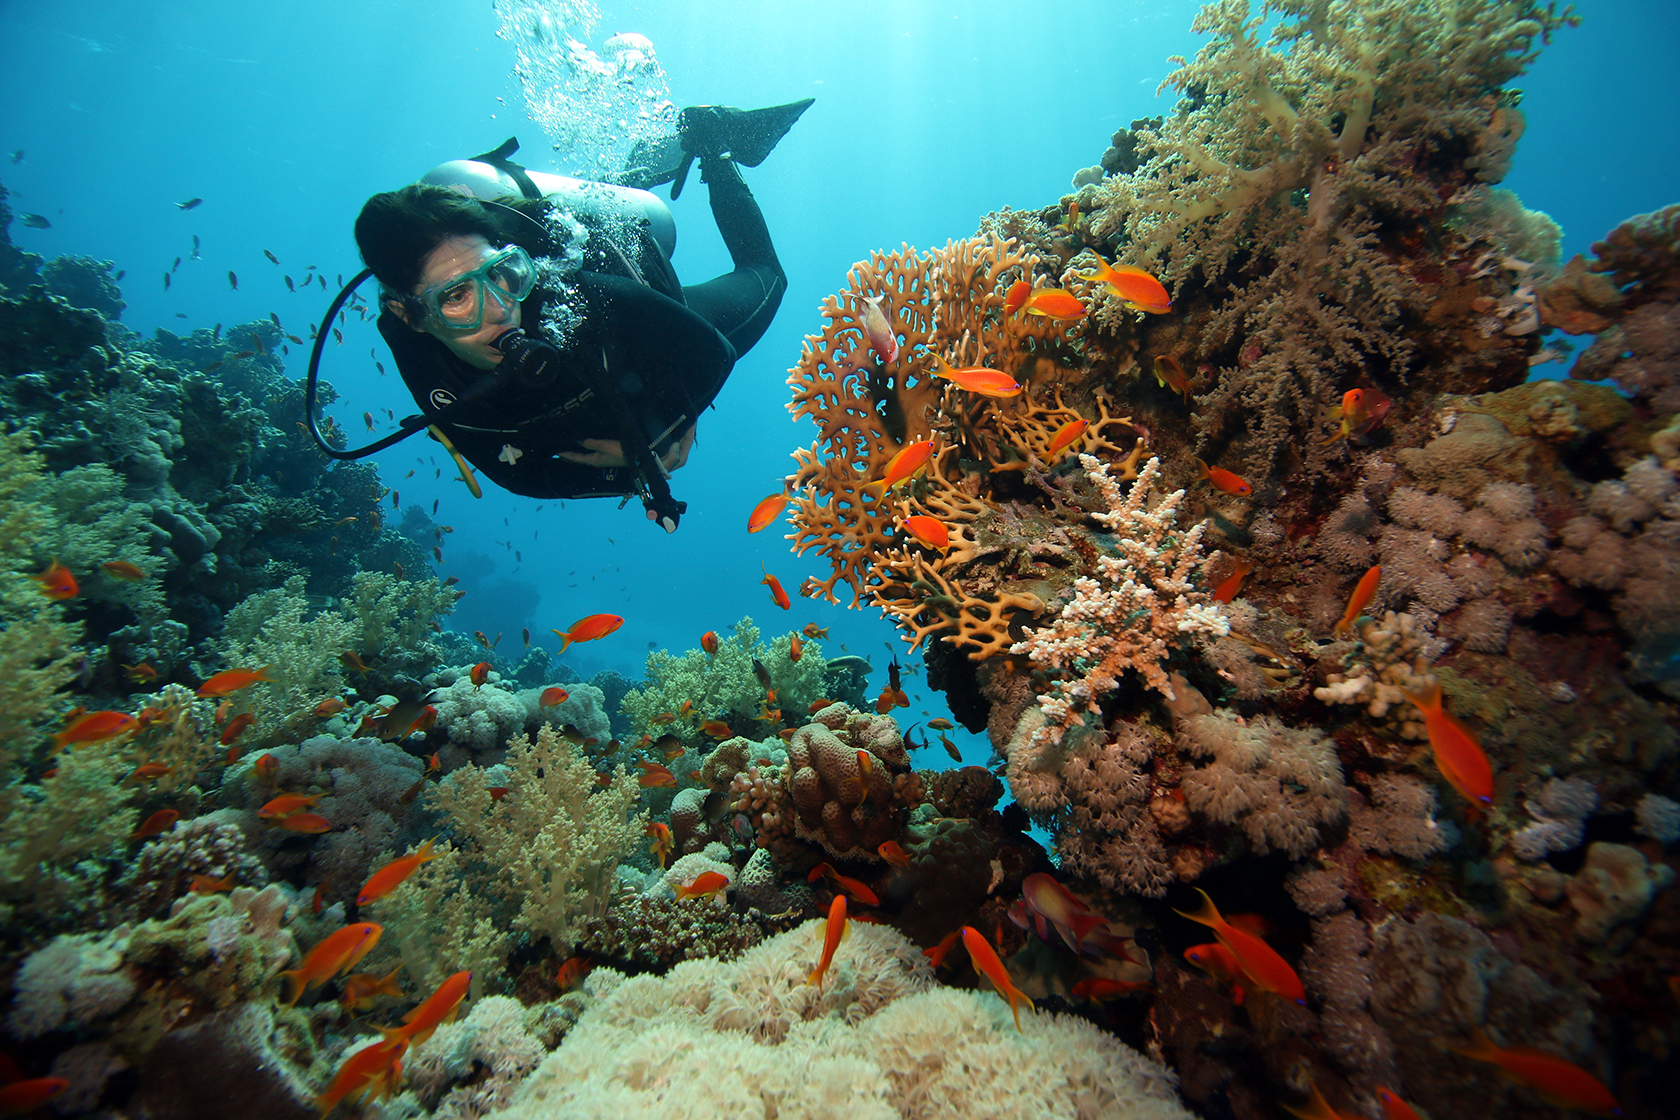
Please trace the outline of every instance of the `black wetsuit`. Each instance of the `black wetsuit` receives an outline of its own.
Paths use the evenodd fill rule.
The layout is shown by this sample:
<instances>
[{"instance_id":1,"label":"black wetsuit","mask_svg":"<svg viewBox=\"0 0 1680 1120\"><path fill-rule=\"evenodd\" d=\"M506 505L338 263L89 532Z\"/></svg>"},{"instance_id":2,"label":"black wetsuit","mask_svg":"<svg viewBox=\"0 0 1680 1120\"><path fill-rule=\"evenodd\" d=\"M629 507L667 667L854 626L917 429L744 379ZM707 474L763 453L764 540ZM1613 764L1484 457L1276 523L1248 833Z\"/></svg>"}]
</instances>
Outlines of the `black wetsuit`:
<instances>
[{"instance_id":1,"label":"black wetsuit","mask_svg":"<svg viewBox=\"0 0 1680 1120\"><path fill-rule=\"evenodd\" d=\"M582 269L567 278L577 291L569 301L582 320L565 345L561 373L540 389L508 380L441 426L458 450L486 477L512 493L541 498L573 498L626 495L638 490L638 472L632 467L596 468L558 458L560 451L585 452L584 439L646 440L656 459L673 445L720 391L734 363L767 330L787 285L759 207L733 164L720 159L703 164L713 212L735 269L699 285L683 287L662 250L643 227L636 245L589 252ZM463 362L435 337L413 330L386 309L377 323L415 400L428 414L444 407L490 373ZM543 301L556 298L539 287L522 305L522 323L528 333L537 334ZM625 431L625 412L604 395L620 393L640 431Z\"/></svg>"}]
</instances>

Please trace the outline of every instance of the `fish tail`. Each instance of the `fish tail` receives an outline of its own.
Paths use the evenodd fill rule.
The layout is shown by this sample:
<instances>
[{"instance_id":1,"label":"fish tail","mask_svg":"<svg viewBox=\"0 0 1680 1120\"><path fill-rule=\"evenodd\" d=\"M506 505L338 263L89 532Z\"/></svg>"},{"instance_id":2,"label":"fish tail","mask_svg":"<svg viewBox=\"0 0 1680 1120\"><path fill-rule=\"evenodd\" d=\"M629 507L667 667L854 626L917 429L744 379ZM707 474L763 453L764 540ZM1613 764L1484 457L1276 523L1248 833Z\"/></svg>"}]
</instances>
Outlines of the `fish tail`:
<instances>
[{"instance_id":1,"label":"fish tail","mask_svg":"<svg viewBox=\"0 0 1680 1120\"><path fill-rule=\"evenodd\" d=\"M1019 1018L1019 1003L1024 1003L1030 1011L1036 1009L1034 1001L1011 983L1006 985L1004 994L1008 1000L1018 1032L1024 1034Z\"/></svg>"},{"instance_id":2,"label":"fish tail","mask_svg":"<svg viewBox=\"0 0 1680 1120\"><path fill-rule=\"evenodd\" d=\"M569 632L564 632L551 628L552 632L562 639L562 645L555 655L558 656L564 653L565 649L572 643L573 639Z\"/></svg>"},{"instance_id":3,"label":"fish tail","mask_svg":"<svg viewBox=\"0 0 1680 1120\"><path fill-rule=\"evenodd\" d=\"M1211 472L1207 464L1199 458L1195 458L1199 469L1199 480L1207 480L1211 478Z\"/></svg>"},{"instance_id":4,"label":"fish tail","mask_svg":"<svg viewBox=\"0 0 1680 1120\"><path fill-rule=\"evenodd\" d=\"M1401 691L1403 696L1426 714L1441 711L1442 707L1441 692L1439 681L1432 678L1424 686L1415 693L1402 688Z\"/></svg>"},{"instance_id":5,"label":"fish tail","mask_svg":"<svg viewBox=\"0 0 1680 1120\"><path fill-rule=\"evenodd\" d=\"M291 987L291 993L285 1005L288 1009L294 1006L307 986L307 981L303 974L301 969L282 971L279 975L285 978Z\"/></svg>"},{"instance_id":6,"label":"fish tail","mask_svg":"<svg viewBox=\"0 0 1680 1120\"><path fill-rule=\"evenodd\" d=\"M1204 891L1199 888L1195 888L1202 898L1203 904L1194 914L1176 910L1174 912L1191 920L1218 930L1228 925L1218 911L1210 896Z\"/></svg>"},{"instance_id":7,"label":"fish tail","mask_svg":"<svg viewBox=\"0 0 1680 1120\"><path fill-rule=\"evenodd\" d=\"M1471 1028L1471 1041L1469 1046L1461 1046L1445 1043L1446 1048L1462 1055L1481 1061L1492 1062L1498 1056L1499 1049L1488 1037L1481 1027L1473 1024Z\"/></svg>"},{"instance_id":8,"label":"fish tail","mask_svg":"<svg viewBox=\"0 0 1680 1120\"><path fill-rule=\"evenodd\" d=\"M1336 1120L1339 1114L1332 1108L1314 1082L1309 1082L1309 1100L1306 1108L1297 1108L1287 1104L1282 1104L1286 1110L1302 1120Z\"/></svg>"}]
</instances>

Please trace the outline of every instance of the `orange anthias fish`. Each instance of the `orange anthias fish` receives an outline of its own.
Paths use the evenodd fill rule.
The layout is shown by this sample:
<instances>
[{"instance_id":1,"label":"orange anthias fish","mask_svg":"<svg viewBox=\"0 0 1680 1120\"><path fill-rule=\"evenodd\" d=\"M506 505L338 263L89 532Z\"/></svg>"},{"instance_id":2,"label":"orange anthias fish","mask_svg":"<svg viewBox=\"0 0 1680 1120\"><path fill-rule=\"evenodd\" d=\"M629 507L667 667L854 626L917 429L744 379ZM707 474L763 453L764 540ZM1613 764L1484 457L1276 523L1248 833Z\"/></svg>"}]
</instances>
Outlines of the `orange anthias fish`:
<instances>
[{"instance_id":1,"label":"orange anthias fish","mask_svg":"<svg viewBox=\"0 0 1680 1120\"><path fill-rule=\"evenodd\" d=\"M795 634L790 636L790 642L788 654L790 662L796 663L801 659L803 652L803 643L798 635Z\"/></svg>"},{"instance_id":2,"label":"orange anthias fish","mask_svg":"<svg viewBox=\"0 0 1680 1120\"><path fill-rule=\"evenodd\" d=\"M945 524L937 518L925 515L914 515L904 519L903 526L917 542L930 549L943 552L949 550L950 546L949 530Z\"/></svg>"},{"instance_id":3,"label":"orange anthias fish","mask_svg":"<svg viewBox=\"0 0 1680 1120\"><path fill-rule=\"evenodd\" d=\"M768 585L772 599L779 608L786 610L791 609L791 602L777 577L765 571L761 584Z\"/></svg>"},{"instance_id":4,"label":"orange anthias fish","mask_svg":"<svg viewBox=\"0 0 1680 1120\"><path fill-rule=\"evenodd\" d=\"M788 504L789 498L783 494L773 494L761 500L750 513L747 525L748 533L756 533L774 523Z\"/></svg>"},{"instance_id":5,"label":"orange anthias fish","mask_svg":"<svg viewBox=\"0 0 1680 1120\"><path fill-rule=\"evenodd\" d=\"M1068 945L1077 953L1082 953L1085 939L1093 932L1105 928L1106 921L1088 908L1051 875L1040 871L1026 877L1022 885L1022 897L1029 913L1042 920L1039 929L1040 936L1048 936L1042 923L1053 925Z\"/></svg>"},{"instance_id":6,"label":"orange anthias fish","mask_svg":"<svg viewBox=\"0 0 1680 1120\"><path fill-rule=\"evenodd\" d=\"M1468 1047L1450 1047L1457 1053L1498 1066L1507 1078L1532 1087L1558 1106L1607 1115L1621 1113L1618 1100L1605 1085L1581 1067L1541 1050L1527 1047L1502 1048L1494 1044L1479 1027L1473 1027L1472 1042Z\"/></svg>"},{"instance_id":7,"label":"orange anthias fish","mask_svg":"<svg viewBox=\"0 0 1680 1120\"><path fill-rule=\"evenodd\" d=\"M1059 320L1073 320L1085 316L1086 308L1072 293L1060 288L1048 288L1035 290L1023 304L1021 310L1026 313Z\"/></svg>"},{"instance_id":8,"label":"orange anthias fish","mask_svg":"<svg viewBox=\"0 0 1680 1120\"><path fill-rule=\"evenodd\" d=\"M1421 1120L1419 1114L1405 1101L1390 1089L1379 1085L1373 1090L1382 1109L1385 1120Z\"/></svg>"},{"instance_id":9,"label":"orange anthias fish","mask_svg":"<svg viewBox=\"0 0 1680 1120\"><path fill-rule=\"evenodd\" d=\"M1128 265L1110 265L1097 256L1097 272L1085 274L1085 278L1103 284L1129 308L1154 314L1165 314L1171 311L1171 297L1159 280L1144 270Z\"/></svg>"},{"instance_id":10,"label":"orange anthias fish","mask_svg":"<svg viewBox=\"0 0 1680 1120\"><path fill-rule=\"evenodd\" d=\"M622 626L624 619L620 616L602 613L588 616L575 622L571 630L564 632L551 628L551 631L564 640L557 654L563 653L568 646L573 643L600 639L614 632Z\"/></svg>"},{"instance_id":11,"label":"orange anthias fish","mask_svg":"<svg viewBox=\"0 0 1680 1120\"><path fill-rule=\"evenodd\" d=\"M156 812L150 816L130 835L129 840L142 839L158 835L169 829L180 817L179 811L171 809L164 809Z\"/></svg>"},{"instance_id":12,"label":"orange anthias fish","mask_svg":"<svg viewBox=\"0 0 1680 1120\"><path fill-rule=\"evenodd\" d=\"M304 812L287 815L280 822L280 827L286 830L305 834L319 834L331 831L332 825L328 820L317 814Z\"/></svg>"},{"instance_id":13,"label":"orange anthias fish","mask_svg":"<svg viewBox=\"0 0 1680 1120\"><path fill-rule=\"evenodd\" d=\"M638 784L643 788L677 788L678 782L673 773L663 765L643 760L637 760L636 765L644 771L638 777Z\"/></svg>"},{"instance_id":14,"label":"orange anthias fish","mask_svg":"<svg viewBox=\"0 0 1680 1120\"><path fill-rule=\"evenodd\" d=\"M1432 678L1417 695L1402 689L1402 694L1423 714L1435 761L1443 776L1463 796L1473 804L1484 805L1490 803L1493 790L1493 776L1490 762L1474 734L1461 722L1444 709L1439 682Z\"/></svg>"},{"instance_id":15,"label":"orange anthias fish","mask_svg":"<svg viewBox=\"0 0 1680 1120\"><path fill-rule=\"evenodd\" d=\"M809 623L803 628L802 632L805 637L815 640L820 639L826 640L829 636L829 632L827 628L821 627L814 623Z\"/></svg>"},{"instance_id":16,"label":"orange anthias fish","mask_svg":"<svg viewBox=\"0 0 1680 1120\"><path fill-rule=\"evenodd\" d=\"M954 931L944 936L935 946L923 950L924 954L928 959L932 968L936 970L941 967L947 955L960 936L960 931Z\"/></svg>"},{"instance_id":17,"label":"orange anthias fish","mask_svg":"<svg viewBox=\"0 0 1680 1120\"><path fill-rule=\"evenodd\" d=\"M1008 1001L1018 1030L1022 1030L1019 1023L1019 1004L1024 1004L1030 1009L1035 1006L1032 1000L1014 985L1001 960L983 935L972 926L963 926L961 932L962 940L977 971L985 975Z\"/></svg>"},{"instance_id":18,"label":"orange anthias fish","mask_svg":"<svg viewBox=\"0 0 1680 1120\"><path fill-rule=\"evenodd\" d=\"M860 324L872 350L883 363L892 363L899 354L899 344L888 314L882 309L882 296L867 296L861 298L862 306Z\"/></svg>"},{"instance_id":19,"label":"orange anthias fish","mask_svg":"<svg viewBox=\"0 0 1680 1120\"><path fill-rule=\"evenodd\" d=\"M568 991L584 979L593 968L593 961L580 955L571 957L559 969L556 976L556 983L562 992Z\"/></svg>"},{"instance_id":20,"label":"orange anthias fish","mask_svg":"<svg viewBox=\"0 0 1680 1120\"><path fill-rule=\"evenodd\" d=\"M401 1076L401 1057L408 1045L406 1041L381 1040L349 1056L341 1065L328 1088L314 1100L323 1118L347 1098L353 1102L369 1093L377 1099L393 1092Z\"/></svg>"},{"instance_id":21,"label":"orange anthias fish","mask_svg":"<svg viewBox=\"0 0 1680 1120\"><path fill-rule=\"evenodd\" d=\"M157 669L148 663L144 662L136 665L121 664L121 667L130 678L139 683L145 683L156 679L159 675Z\"/></svg>"},{"instance_id":22,"label":"orange anthias fish","mask_svg":"<svg viewBox=\"0 0 1680 1120\"><path fill-rule=\"evenodd\" d=\"M1211 467L1197 457L1197 461L1200 471L1199 478L1209 481L1215 488L1223 492L1237 496L1246 496L1252 493L1252 488L1248 482L1232 472L1219 467Z\"/></svg>"},{"instance_id":23,"label":"orange anthias fish","mask_svg":"<svg viewBox=\"0 0 1680 1120\"><path fill-rule=\"evenodd\" d=\"M1324 1097L1315 1082L1309 1081L1309 1100L1305 1107L1299 1108L1285 1103L1282 1107L1301 1120L1361 1120L1360 1114L1344 1114L1333 1108Z\"/></svg>"},{"instance_id":24,"label":"orange anthias fish","mask_svg":"<svg viewBox=\"0 0 1680 1120\"><path fill-rule=\"evenodd\" d=\"M145 780L155 780L165 776L172 772L175 767L159 762L154 761L141 764L133 773L133 777Z\"/></svg>"},{"instance_id":25,"label":"orange anthias fish","mask_svg":"<svg viewBox=\"0 0 1680 1120\"><path fill-rule=\"evenodd\" d=\"M454 974L443 981L435 992L422 1003L403 1017L403 1026L378 1028L388 1042L423 1043L432 1036L438 1026L451 1021L468 992L472 974L468 970Z\"/></svg>"},{"instance_id":26,"label":"orange anthias fish","mask_svg":"<svg viewBox=\"0 0 1680 1120\"><path fill-rule=\"evenodd\" d=\"M835 951L846 933L847 921L846 898L844 894L837 894L829 908L825 930L823 950L818 964L808 976L807 984L817 986L821 992L826 972L833 960Z\"/></svg>"},{"instance_id":27,"label":"orange anthias fish","mask_svg":"<svg viewBox=\"0 0 1680 1120\"><path fill-rule=\"evenodd\" d=\"M147 578L147 574L144 570L133 564L125 561L109 561L99 565L100 569L106 574L115 579L128 582L138 582Z\"/></svg>"},{"instance_id":28,"label":"orange anthias fish","mask_svg":"<svg viewBox=\"0 0 1680 1120\"><path fill-rule=\"evenodd\" d=\"M669 827L664 822L649 822L646 828L646 834L652 838L650 849L653 855L657 858L660 868L664 869L674 844L673 837Z\"/></svg>"},{"instance_id":29,"label":"orange anthias fish","mask_svg":"<svg viewBox=\"0 0 1680 1120\"><path fill-rule=\"evenodd\" d=\"M984 396L1003 399L1018 396L1024 388L1008 374L998 370L980 366L957 369L949 365L938 353L930 351L936 376L950 381L962 389Z\"/></svg>"},{"instance_id":30,"label":"orange anthias fish","mask_svg":"<svg viewBox=\"0 0 1680 1120\"><path fill-rule=\"evenodd\" d=\"M339 654L339 661L346 667L365 677L373 670L353 651L346 650Z\"/></svg>"},{"instance_id":31,"label":"orange anthias fish","mask_svg":"<svg viewBox=\"0 0 1680 1120\"><path fill-rule=\"evenodd\" d=\"M12 1082L0 1089L0 1116L17 1116L33 1111L66 1089L70 1083L67 1079L59 1077L40 1077Z\"/></svg>"},{"instance_id":32,"label":"orange anthias fish","mask_svg":"<svg viewBox=\"0 0 1680 1120\"><path fill-rule=\"evenodd\" d=\"M707 735L720 740L732 738L734 734L726 722L718 720L710 720L702 723L700 729Z\"/></svg>"},{"instance_id":33,"label":"orange anthias fish","mask_svg":"<svg viewBox=\"0 0 1680 1120\"><path fill-rule=\"evenodd\" d=\"M566 689L556 686L552 686L545 689L540 696L539 701L540 707L552 707L564 703L570 697Z\"/></svg>"},{"instance_id":34,"label":"orange anthias fish","mask_svg":"<svg viewBox=\"0 0 1680 1120\"><path fill-rule=\"evenodd\" d=\"M253 766L258 775L266 782L273 783L279 767L279 760L272 753L266 753L256 759Z\"/></svg>"},{"instance_id":35,"label":"orange anthias fish","mask_svg":"<svg viewBox=\"0 0 1680 1120\"><path fill-rule=\"evenodd\" d=\"M1305 1005L1305 993L1296 971L1260 937L1228 922L1223 918L1206 892L1196 888L1203 900L1203 906L1196 913L1175 912L1211 928L1219 942L1232 952L1246 974L1260 989L1276 993L1301 1005Z\"/></svg>"},{"instance_id":36,"label":"orange anthias fish","mask_svg":"<svg viewBox=\"0 0 1680 1120\"><path fill-rule=\"evenodd\" d=\"M84 713L76 717L63 729L52 736L54 744L53 753L70 745L96 744L125 735L137 729L139 725L138 719L131 714L115 711L98 711Z\"/></svg>"},{"instance_id":37,"label":"orange anthias fish","mask_svg":"<svg viewBox=\"0 0 1680 1120\"><path fill-rule=\"evenodd\" d=\"M424 863L438 857L432 850L436 837L426 840L421 847L413 853L394 859L373 873L362 888L356 899L358 905L365 905L388 895L398 887Z\"/></svg>"},{"instance_id":38,"label":"orange anthias fish","mask_svg":"<svg viewBox=\"0 0 1680 1120\"><path fill-rule=\"evenodd\" d=\"M1364 609L1371 601L1380 583L1381 566L1372 566L1360 579L1350 597L1343 615L1334 625L1333 632L1338 638L1346 636Z\"/></svg>"},{"instance_id":39,"label":"orange anthias fish","mask_svg":"<svg viewBox=\"0 0 1680 1120\"><path fill-rule=\"evenodd\" d=\"M839 875L829 863L821 862L808 874L808 882L816 882L818 878L825 878L833 888L849 896L861 904L869 906L879 906L879 898L867 885L856 879Z\"/></svg>"},{"instance_id":40,"label":"orange anthias fish","mask_svg":"<svg viewBox=\"0 0 1680 1120\"><path fill-rule=\"evenodd\" d=\"M1048 460L1054 460L1063 452L1079 441L1084 435L1091 421L1081 418L1064 423L1055 433L1045 455Z\"/></svg>"},{"instance_id":41,"label":"orange anthias fish","mask_svg":"<svg viewBox=\"0 0 1680 1120\"><path fill-rule=\"evenodd\" d=\"M1116 999L1122 996L1152 989L1151 985L1144 982L1129 982L1100 977L1087 977L1072 985L1071 994L1077 998L1107 1001Z\"/></svg>"},{"instance_id":42,"label":"orange anthias fish","mask_svg":"<svg viewBox=\"0 0 1680 1120\"><path fill-rule=\"evenodd\" d=\"M230 872L218 880L206 874L194 874L189 890L194 893L207 894L228 892L232 890L237 883L237 878L235 873Z\"/></svg>"},{"instance_id":43,"label":"orange anthias fish","mask_svg":"<svg viewBox=\"0 0 1680 1120\"><path fill-rule=\"evenodd\" d=\"M324 719L340 713L346 710L349 705L340 697L331 697L320 702L313 708L312 713L316 718Z\"/></svg>"},{"instance_id":44,"label":"orange anthias fish","mask_svg":"<svg viewBox=\"0 0 1680 1120\"><path fill-rule=\"evenodd\" d=\"M318 985L351 968L377 944L383 929L376 923L357 923L342 928L329 935L313 947L298 969L285 971L279 974L287 979L292 990L286 1006L292 1007L307 988Z\"/></svg>"},{"instance_id":45,"label":"orange anthias fish","mask_svg":"<svg viewBox=\"0 0 1680 1120\"><path fill-rule=\"evenodd\" d=\"M701 637L701 648L710 656L715 656L718 651L720 644L719 639L715 631L707 631Z\"/></svg>"},{"instance_id":46,"label":"orange anthias fish","mask_svg":"<svg viewBox=\"0 0 1680 1120\"><path fill-rule=\"evenodd\" d=\"M79 593L79 585L72 573L55 558L44 571L37 575L30 577L40 584L42 594L56 602L76 597Z\"/></svg>"},{"instance_id":47,"label":"orange anthias fish","mask_svg":"<svg viewBox=\"0 0 1680 1120\"><path fill-rule=\"evenodd\" d=\"M255 715L249 712L244 712L232 718L224 728L219 738L220 744L225 746L234 742L255 720Z\"/></svg>"},{"instance_id":48,"label":"orange anthias fish","mask_svg":"<svg viewBox=\"0 0 1680 1120\"><path fill-rule=\"evenodd\" d=\"M882 859L888 863L901 868L908 868L910 864L908 853L895 841L889 840L879 845L877 850Z\"/></svg>"},{"instance_id":49,"label":"orange anthias fish","mask_svg":"<svg viewBox=\"0 0 1680 1120\"><path fill-rule=\"evenodd\" d=\"M1184 952L1185 960L1209 973L1215 980L1232 985L1230 995L1233 1003L1239 1007L1244 1003L1246 992L1243 983L1247 978L1240 963L1232 952L1220 943L1215 942L1188 947Z\"/></svg>"},{"instance_id":50,"label":"orange anthias fish","mask_svg":"<svg viewBox=\"0 0 1680 1120\"><path fill-rule=\"evenodd\" d=\"M264 804L257 812L259 818L265 820L279 820L313 807L325 794L306 795L290 793L279 795Z\"/></svg>"},{"instance_id":51,"label":"orange anthias fish","mask_svg":"<svg viewBox=\"0 0 1680 1120\"><path fill-rule=\"evenodd\" d=\"M401 999L404 993L395 978L403 966L399 963L392 971L383 977L366 974L356 974L348 976L341 982L341 994L340 1003L346 1012L371 1010L380 995Z\"/></svg>"},{"instance_id":52,"label":"orange anthias fish","mask_svg":"<svg viewBox=\"0 0 1680 1120\"><path fill-rule=\"evenodd\" d=\"M889 462L882 477L864 487L866 491L877 487L888 490L911 478L927 464L934 452L934 441L930 439L911 443L902 448Z\"/></svg>"},{"instance_id":53,"label":"orange anthias fish","mask_svg":"<svg viewBox=\"0 0 1680 1120\"><path fill-rule=\"evenodd\" d=\"M1175 358L1169 355L1157 355L1153 362L1154 373L1158 384L1180 395L1187 404L1191 395L1189 378L1182 366Z\"/></svg>"},{"instance_id":54,"label":"orange anthias fish","mask_svg":"<svg viewBox=\"0 0 1680 1120\"><path fill-rule=\"evenodd\" d=\"M689 884L676 891L675 901L679 902L698 897L711 898L728 886L729 882L728 878L719 872L704 872Z\"/></svg>"},{"instance_id":55,"label":"orange anthias fish","mask_svg":"<svg viewBox=\"0 0 1680 1120\"><path fill-rule=\"evenodd\" d=\"M201 684L197 694L202 697L223 697L248 687L260 681L267 682L273 679L267 675L268 665L257 669L232 669L216 674Z\"/></svg>"},{"instance_id":56,"label":"orange anthias fish","mask_svg":"<svg viewBox=\"0 0 1680 1120\"><path fill-rule=\"evenodd\" d=\"M1364 438L1381 425L1393 406L1393 400L1378 390L1355 388L1344 393L1341 405L1330 413L1331 422L1339 422L1339 430L1323 442L1330 443L1338 439Z\"/></svg>"},{"instance_id":57,"label":"orange anthias fish","mask_svg":"<svg viewBox=\"0 0 1680 1120\"><path fill-rule=\"evenodd\" d=\"M1022 279L1012 283L1005 293L1005 299L1003 307L1003 316L1008 317L1019 311L1033 291L1032 285L1028 280Z\"/></svg>"},{"instance_id":58,"label":"orange anthias fish","mask_svg":"<svg viewBox=\"0 0 1680 1120\"><path fill-rule=\"evenodd\" d=\"M480 662L473 665L469 672L469 680L476 689L485 683L492 668L491 663L487 662Z\"/></svg>"},{"instance_id":59,"label":"orange anthias fish","mask_svg":"<svg viewBox=\"0 0 1680 1120\"><path fill-rule=\"evenodd\" d=\"M1234 571L1218 584L1213 593L1214 602L1229 603L1235 598L1247 576L1253 569L1253 563L1245 558L1237 560Z\"/></svg>"}]
</instances>

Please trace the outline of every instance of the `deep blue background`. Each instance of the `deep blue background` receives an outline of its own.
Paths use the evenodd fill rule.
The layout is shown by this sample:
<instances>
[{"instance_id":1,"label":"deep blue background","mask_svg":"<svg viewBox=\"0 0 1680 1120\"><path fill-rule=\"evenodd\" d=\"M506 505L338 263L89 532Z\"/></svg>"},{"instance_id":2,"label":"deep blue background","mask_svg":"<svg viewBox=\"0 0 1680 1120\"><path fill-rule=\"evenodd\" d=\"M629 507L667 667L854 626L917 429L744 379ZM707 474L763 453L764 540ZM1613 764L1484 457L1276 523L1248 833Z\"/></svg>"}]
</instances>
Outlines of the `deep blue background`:
<instances>
[{"instance_id":1,"label":"deep blue background","mask_svg":"<svg viewBox=\"0 0 1680 1120\"><path fill-rule=\"evenodd\" d=\"M612 502L539 504L492 490L479 502L427 466L405 481L423 440L386 452L380 471L409 504L442 500L440 519L457 528L444 555L460 566L475 548L540 599L529 621L539 634L599 610L627 617L618 635L567 654L584 673L609 665L636 677L650 643L683 650L749 612L766 631L817 621L879 666L899 641L879 616L796 599L793 612L777 611L759 583L761 561L790 588L820 570L814 558L794 559L774 533L744 534L745 513L792 468L787 452L812 436L787 418L784 380L823 296L843 286L846 268L875 248L936 245L971 233L990 209L1048 205L1067 189L1073 171L1096 162L1115 129L1170 105L1154 96L1170 55L1195 53L1190 0L1065 0L1057 4L857 0L846 4L676 0L607 6L593 41L631 30L653 39L677 101L758 106L814 95L818 102L763 166L748 173L790 276L790 290L771 332L737 367L674 489L692 505L681 532L669 538ZM85 253L127 269L125 323L143 333L249 321L276 311L294 334L325 310L326 294L289 295L280 277L316 263L332 277L359 269L350 226L365 197L518 134L529 166L548 168L546 139L528 118L490 4L296 1L238 6L209 1L142 4L70 2L54 6L0 4L0 151L24 150L22 162L0 164L15 209L48 215L53 229L10 228L15 242L42 255ZM1507 185L1564 226L1566 254L1582 251L1622 218L1680 200L1680 151L1671 117L1680 97L1680 6L1669 0L1585 0L1583 27L1562 33L1521 84L1529 125ZM396 376L379 379L366 352L378 340L369 325L329 352L324 375L346 394L338 416L359 436L363 410L410 406ZM728 267L697 183L677 204L680 273L691 283ZM501 626L491 607L467 599L459 624ZM201 236L204 260L184 262L166 294L160 277ZM912 713L940 714L939 700L911 681ZM988 748L965 734L968 761L983 761ZM185 213L173 204L197 195L205 204Z\"/></svg>"}]
</instances>

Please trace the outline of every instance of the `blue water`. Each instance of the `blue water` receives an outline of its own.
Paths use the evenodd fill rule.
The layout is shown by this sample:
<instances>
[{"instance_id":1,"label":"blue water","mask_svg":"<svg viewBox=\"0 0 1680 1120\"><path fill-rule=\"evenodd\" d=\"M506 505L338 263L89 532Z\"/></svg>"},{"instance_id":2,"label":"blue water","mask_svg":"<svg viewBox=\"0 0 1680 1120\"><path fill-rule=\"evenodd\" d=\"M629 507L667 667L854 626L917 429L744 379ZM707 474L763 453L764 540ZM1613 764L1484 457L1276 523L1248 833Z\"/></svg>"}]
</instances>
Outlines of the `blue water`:
<instances>
[{"instance_id":1,"label":"blue water","mask_svg":"<svg viewBox=\"0 0 1680 1120\"><path fill-rule=\"evenodd\" d=\"M773 531L746 536L746 512L793 467L788 454L813 434L788 420L784 380L823 296L844 287L846 268L875 248L927 247L969 235L988 210L1052 204L1078 169L1096 163L1114 130L1171 106L1154 95L1171 54L1194 54L1194 2L853 2L842 4L674 0L666 3L604 5L594 43L620 30L653 40L677 104L769 105L814 95L818 102L762 166L747 173L777 242L791 286L770 333L738 363L673 490L691 506L680 532L669 538L614 501L540 503L491 489L476 502L448 472L435 481L430 441L415 439L377 457L383 480L454 527L439 574L475 573L455 627L505 633L501 650L516 649L521 624L539 636L598 610L625 615L623 630L566 658L584 674L611 667L635 678L650 645L686 649L749 613L768 634L814 622L831 627L835 643L882 664L903 643L879 615L795 598L792 612L779 612L759 582L762 563L790 588L827 569L816 556L794 558ZM0 6L0 151L25 154L0 166L15 211L47 215L52 229L11 228L14 242L41 255L85 254L126 268L124 324L147 335L278 316L298 336L326 310L327 293L289 294L280 278L315 264L331 278L360 269L350 227L365 198L517 134L528 166L553 170L543 132L529 118L490 4L292 1L254 5L196 2ZM1587 0L1583 27L1562 33L1520 85L1529 124L1507 185L1563 225L1565 255L1585 250L1621 219L1680 199L1680 146L1671 118L1680 97L1680 7L1671 0ZM413 409L371 324L353 323L342 348L329 346L323 374L343 395L334 413L356 441L365 411ZM677 204L679 274L691 284L729 267L698 183ZM911 714L941 714L944 699L910 679ZM183 262L166 293L161 275L201 237L202 260ZM990 754L981 737L962 735L967 762ZM294 346L289 369L302 376L305 356ZM392 375L376 375L372 346Z\"/></svg>"}]
</instances>

